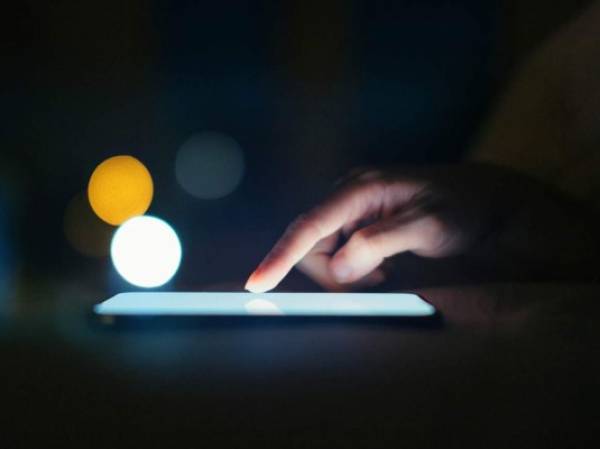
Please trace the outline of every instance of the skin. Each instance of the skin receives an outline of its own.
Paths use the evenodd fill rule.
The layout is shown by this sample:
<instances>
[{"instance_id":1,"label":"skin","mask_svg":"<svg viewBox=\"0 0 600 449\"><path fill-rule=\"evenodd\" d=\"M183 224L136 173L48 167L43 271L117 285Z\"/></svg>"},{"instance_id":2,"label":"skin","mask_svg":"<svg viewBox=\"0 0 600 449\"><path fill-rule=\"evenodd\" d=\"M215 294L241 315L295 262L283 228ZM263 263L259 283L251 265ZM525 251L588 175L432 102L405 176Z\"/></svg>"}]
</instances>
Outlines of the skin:
<instances>
[{"instance_id":1,"label":"skin","mask_svg":"<svg viewBox=\"0 0 600 449\"><path fill-rule=\"evenodd\" d=\"M247 281L246 288L254 293L274 289L295 265L325 289L334 291L358 289L379 284L385 279L395 255L409 252L425 258L456 260L470 260L478 273L488 272L484 279L519 280L599 279L596 268L600 249L597 232L600 226L597 209L600 186L598 182L599 109L600 49L597 38L600 20L600 2L593 2L588 9L562 28L537 49L517 74L483 132L470 158L478 163L424 170L403 170L396 171L358 170L348 176L336 192L317 207L295 220Z\"/></svg>"},{"instance_id":2,"label":"skin","mask_svg":"<svg viewBox=\"0 0 600 449\"><path fill-rule=\"evenodd\" d=\"M246 288L253 292L264 292L275 288L295 265L323 288L333 291L350 290L376 285L385 279L384 261L389 261L397 254L409 252L425 258L445 258L462 255L481 259L482 265L491 270L523 276L540 268L549 275L560 277L566 273L577 273L585 277L599 246L595 236L596 220L587 209L534 180L506 169L484 164L466 164L422 170L404 170L393 172L361 170L349 175L329 198L309 212L302 214L293 222L247 281Z\"/></svg>"}]
</instances>

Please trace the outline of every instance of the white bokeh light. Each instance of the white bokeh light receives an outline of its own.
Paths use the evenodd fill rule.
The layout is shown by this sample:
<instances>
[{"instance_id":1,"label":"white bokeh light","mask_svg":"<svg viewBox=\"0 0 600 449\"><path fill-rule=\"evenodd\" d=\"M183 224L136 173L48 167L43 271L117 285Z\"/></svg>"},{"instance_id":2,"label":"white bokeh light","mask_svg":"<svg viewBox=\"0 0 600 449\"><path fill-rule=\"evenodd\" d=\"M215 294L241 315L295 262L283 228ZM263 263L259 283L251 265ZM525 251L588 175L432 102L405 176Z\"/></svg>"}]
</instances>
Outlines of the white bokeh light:
<instances>
[{"instance_id":1,"label":"white bokeh light","mask_svg":"<svg viewBox=\"0 0 600 449\"><path fill-rule=\"evenodd\" d=\"M211 132L206 132L193 135L181 146L177 154L175 164L175 170L177 181L184 190L195 197L203 199L216 199L221 198L233 192L239 184L244 174L244 158L242 150L238 143L230 137L219 133Z\"/></svg>"},{"instance_id":2,"label":"white bokeh light","mask_svg":"<svg viewBox=\"0 0 600 449\"><path fill-rule=\"evenodd\" d=\"M139 216L130 219L121 225L114 234L111 245L111 259L117 271L125 280L134 285L147 288L158 287L169 281L178 270L181 260L182 251L179 239L172 227L163 220L150 216Z\"/></svg>"}]
</instances>

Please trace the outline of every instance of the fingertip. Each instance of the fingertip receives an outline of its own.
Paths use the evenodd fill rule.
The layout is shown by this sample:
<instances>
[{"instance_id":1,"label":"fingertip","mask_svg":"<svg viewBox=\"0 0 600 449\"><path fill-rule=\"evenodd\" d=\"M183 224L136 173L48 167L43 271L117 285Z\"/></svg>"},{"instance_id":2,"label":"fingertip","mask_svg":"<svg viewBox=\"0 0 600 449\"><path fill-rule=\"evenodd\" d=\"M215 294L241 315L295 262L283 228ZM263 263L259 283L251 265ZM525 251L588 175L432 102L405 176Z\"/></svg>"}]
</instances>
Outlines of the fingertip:
<instances>
[{"instance_id":1,"label":"fingertip","mask_svg":"<svg viewBox=\"0 0 600 449\"><path fill-rule=\"evenodd\" d=\"M330 263L330 270L334 278L338 283L343 284L347 283L352 282L353 271L351 266L341 257L334 257Z\"/></svg>"},{"instance_id":2,"label":"fingertip","mask_svg":"<svg viewBox=\"0 0 600 449\"><path fill-rule=\"evenodd\" d=\"M247 282L244 288L248 291L252 293L263 293L267 291L267 290L263 288L258 284L250 282Z\"/></svg>"},{"instance_id":3,"label":"fingertip","mask_svg":"<svg viewBox=\"0 0 600 449\"><path fill-rule=\"evenodd\" d=\"M244 289L249 290L253 285L255 281L256 270L252 272L247 279L245 285L244 284Z\"/></svg>"},{"instance_id":4,"label":"fingertip","mask_svg":"<svg viewBox=\"0 0 600 449\"><path fill-rule=\"evenodd\" d=\"M251 293L256 293L256 294L260 293L264 293L269 290L258 285L250 284L246 284L246 285L245 289L249 291Z\"/></svg>"},{"instance_id":5,"label":"fingertip","mask_svg":"<svg viewBox=\"0 0 600 449\"><path fill-rule=\"evenodd\" d=\"M257 281L256 277L256 272L253 272L249 277L246 282L244 286L245 289L251 292L255 293L259 293L259 284Z\"/></svg>"},{"instance_id":6,"label":"fingertip","mask_svg":"<svg viewBox=\"0 0 600 449\"><path fill-rule=\"evenodd\" d=\"M255 272L251 274L246 283L244 288L249 291L253 293L263 293L275 287L269 283L255 271Z\"/></svg>"},{"instance_id":7,"label":"fingertip","mask_svg":"<svg viewBox=\"0 0 600 449\"><path fill-rule=\"evenodd\" d=\"M254 287L253 283L250 278L249 278L244 285L244 289L248 291L253 292Z\"/></svg>"}]
</instances>

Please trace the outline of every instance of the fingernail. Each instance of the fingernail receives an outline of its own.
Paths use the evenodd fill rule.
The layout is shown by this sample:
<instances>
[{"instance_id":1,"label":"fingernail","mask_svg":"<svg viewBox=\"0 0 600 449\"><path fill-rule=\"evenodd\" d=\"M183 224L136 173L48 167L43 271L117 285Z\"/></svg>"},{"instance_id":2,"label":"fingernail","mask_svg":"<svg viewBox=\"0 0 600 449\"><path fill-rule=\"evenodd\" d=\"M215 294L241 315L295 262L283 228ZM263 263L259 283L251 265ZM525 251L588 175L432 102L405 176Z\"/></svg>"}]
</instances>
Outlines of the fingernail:
<instances>
[{"instance_id":1,"label":"fingernail","mask_svg":"<svg viewBox=\"0 0 600 449\"><path fill-rule=\"evenodd\" d=\"M264 293L267 289L264 288L264 287L257 283L248 281L245 286L245 289L253 293Z\"/></svg>"},{"instance_id":2,"label":"fingernail","mask_svg":"<svg viewBox=\"0 0 600 449\"><path fill-rule=\"evenodd\" d=\"M352 272L351 268L348 266L344 264L339 264L333 267L333 272L335 277L338 282L343 283L348 281L351 276Z\"/></svg>"},{"instance_id":3,"label":"fingernail","mask_svg":"<svg viewBox=\"0 0 600 449\"><path fill-rule=\"evenodd\" d=\"M252 273L247 280L244 287L247 290L253 291L252 290L254 282L254 273Z\"/></svg>"}]
</instances>

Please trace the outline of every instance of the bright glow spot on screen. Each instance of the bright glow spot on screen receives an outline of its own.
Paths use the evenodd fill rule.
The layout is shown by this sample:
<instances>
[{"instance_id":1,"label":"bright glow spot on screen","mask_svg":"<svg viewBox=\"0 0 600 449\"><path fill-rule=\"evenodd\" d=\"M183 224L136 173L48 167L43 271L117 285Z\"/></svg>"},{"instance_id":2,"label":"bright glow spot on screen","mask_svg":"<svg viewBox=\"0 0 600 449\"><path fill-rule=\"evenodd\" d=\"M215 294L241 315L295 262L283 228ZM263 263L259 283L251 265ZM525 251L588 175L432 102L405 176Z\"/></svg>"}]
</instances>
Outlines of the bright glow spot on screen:
<instances>
[{"instance_id":1,"label":"bright glow spot on screen","mask_svg":"<svg viewBox=\"0 0 600 449\"><path fill-rule=\"evenodd\" d=\"M178 236L169 224L162 220L151 216L139 216L129 220L119 227L112 240L111 247L111 259L117 271L125 280L134 285L148 288L161 286L170 280L175 274L179 267L182 253L181 246Z\"/></svg>"},{"instance_id":2,"label":"bright glow spot on screen","mask_svg":"<svg viewBox=\"0 0 600 449\"><path fill-rule=\"evenodd\" d=\"M250 301L244 304L244 307L249 314L254 315L284 315L283 311L274 303L265 299L258 298Z\"/></svg>"},{"instance_id":3,"label":"bright glow spot on screen","mask_svg":"<svg viewBox=\"0 0 600 449\"><path fill-rule=\"evenodd\" d=\"M146 167L137 159L131 156L121 155L107 159L97 166L90 178L88 186L88 199L93 210L101 219L110 224L116 226L135 216L143 215L148 209L151 203L153 195L153 182L150 174Z\"/></svg>"},{"instance_id":4,"label":"bright glow spot on screen","mask_svg":"<svg viewBox=\"0 0 600 449\"><path fill-rule=\"evenodd\" d=\"M244 171L244 156L241 148L235 140L228 136L212 132L206 132L193 135L182 145L177 154L175 164L175 169L177 181L184 190L195 197L203 199L214 199L221 198L233 192L241 181Z\"/></svg>"}]
</instances>

